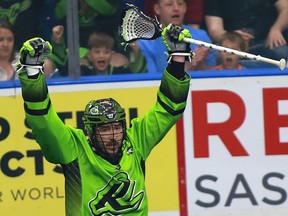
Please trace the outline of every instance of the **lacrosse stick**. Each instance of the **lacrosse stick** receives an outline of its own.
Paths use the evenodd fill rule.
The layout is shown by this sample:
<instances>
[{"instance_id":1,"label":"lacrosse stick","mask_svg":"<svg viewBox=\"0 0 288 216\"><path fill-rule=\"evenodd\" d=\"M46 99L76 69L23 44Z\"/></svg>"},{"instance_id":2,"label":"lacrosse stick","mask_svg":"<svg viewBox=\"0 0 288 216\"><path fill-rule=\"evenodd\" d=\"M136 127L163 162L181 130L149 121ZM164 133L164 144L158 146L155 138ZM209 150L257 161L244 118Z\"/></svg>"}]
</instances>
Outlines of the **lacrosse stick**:
<instances>
[{"instance_id":1,"label":"lacrosse stick","mask_svg":"<svg viewBox=\"0 0 288 216\"><path fill-rule=\"evenodd\" d=\"M127 6L124 10L122 14L122 18L120 22L119 29L119 33L122 37L126 44L134 41L138 39L144 39L149 40L157 38L161 36L162 29L158 21L147 16L135 6L131 4L127 4ZM193 39L189 38L184 38L183 41L212 49L229 53L235 55L241 56L241 57L249 59L263 62L275 65L282 71L286 66L286 60L284 59L279 60L279 61L257 55L251 54L244 52L216 45L198 40Z\"/></svg>"}]
</instances>

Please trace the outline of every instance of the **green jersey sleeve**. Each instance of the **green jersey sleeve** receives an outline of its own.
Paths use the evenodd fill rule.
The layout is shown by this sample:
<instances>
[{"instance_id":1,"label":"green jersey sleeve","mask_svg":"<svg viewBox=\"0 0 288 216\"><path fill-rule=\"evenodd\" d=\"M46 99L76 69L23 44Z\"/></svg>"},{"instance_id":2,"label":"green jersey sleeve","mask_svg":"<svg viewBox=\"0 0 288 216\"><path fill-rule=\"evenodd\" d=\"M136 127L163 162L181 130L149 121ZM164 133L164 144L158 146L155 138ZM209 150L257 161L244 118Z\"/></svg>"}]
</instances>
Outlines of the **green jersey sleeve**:
<instances>
[{"instance_id":1,"label":"green jersey sleeve","mask_svg":"<svg viewBox=\"0 0 288 216\"><path fill-rule=\"evenodd\" d=\"M165 70L162 79L160 87L157 93L157 100L155 104L149 109L143 117L133 119L131 123L131 128L127 129L127 135L131 139L135 146L139 151L142 155L143 159L146 160L152 150L163 138L171 128L179 119L182 115L185 109L186 105L187 96L189 88L190 82L190 77L187 73L184 80L179 80L177 79Z\"/></svg>"},{"instance_id":2,"label":"green jersey sleeve","mask_svg":"<svg viewBox=\"0 0 288 216\"><path fill-rule=\"evenodd\" d=\"M78 149L76 143L86 139L83 131L64 124L58 116L51 103L46 84L44 75L40 73L37 79L28 79L26 75L19 76L22 87L22 96L24 100L24 105L27 122L32 129L32 133L34 138L40 146L45 157L49 162L66 164L74 160L78 154Z\"/></svg>"}]
</instances>

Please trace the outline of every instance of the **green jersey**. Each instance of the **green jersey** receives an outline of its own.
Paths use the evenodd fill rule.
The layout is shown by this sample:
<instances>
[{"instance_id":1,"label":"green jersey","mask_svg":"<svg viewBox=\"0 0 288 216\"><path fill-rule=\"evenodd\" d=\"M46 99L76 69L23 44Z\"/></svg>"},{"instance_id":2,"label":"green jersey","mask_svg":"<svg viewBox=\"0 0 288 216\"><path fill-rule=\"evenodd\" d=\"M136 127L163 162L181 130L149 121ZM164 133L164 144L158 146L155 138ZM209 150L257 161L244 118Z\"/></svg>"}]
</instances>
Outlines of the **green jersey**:
<instances>
[{"instance_id":1,"label":"green jersey","mask_svg":"<svg viewBox=\"0 0 288 216\"><path fill-rule=\"evenodd\" d=\"M151 151L160 141L181 116L185 109L190 80L190 76L186 74L185 80L178 80L165 70L162 79L160 87L157 93L157 101L147 112L143 117L133 119L131 123L132 126L126 130L126 135L123 144L123 155L118 165L113 165L95 153L88 142L84 132L80 129L77 129L63 123L53 108L43 74L39 74L38 79L28 79L25 73L18 75L22 85L22 95L25 102L24 105L27 120L32 129L33 136L41 148L45 157L49 162L62 165L65 178L65 204L67 216L110 215L148 215L148 204L145 183L145 162Z\"/></svg>"}]
</instances>

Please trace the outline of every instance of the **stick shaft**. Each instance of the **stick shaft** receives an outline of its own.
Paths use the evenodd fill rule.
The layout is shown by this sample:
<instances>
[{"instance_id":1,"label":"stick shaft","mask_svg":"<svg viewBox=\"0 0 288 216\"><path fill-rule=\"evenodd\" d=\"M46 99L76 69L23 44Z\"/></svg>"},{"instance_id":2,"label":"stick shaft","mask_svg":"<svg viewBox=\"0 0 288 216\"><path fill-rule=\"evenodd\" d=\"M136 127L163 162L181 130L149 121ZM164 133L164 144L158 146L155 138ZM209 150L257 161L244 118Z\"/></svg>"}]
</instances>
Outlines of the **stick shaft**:
<instances>
[{"instance_id":1,"label":"stick shaft","mask_svg":"<svg viewBox=\"0 0 288 216\"><path fill-rule=\"evenodd\" d=\"M282 71L284 69L286 65L286 61L283 59L282 59L279 61L257 55L251 54L244 52L228 48L205 42L197 40L190 38L183 38L184 42L186 42L209 48L225 52L243 57L249 59L253 60L260 61L278 66Z\"/></svg>"}]
</instances>

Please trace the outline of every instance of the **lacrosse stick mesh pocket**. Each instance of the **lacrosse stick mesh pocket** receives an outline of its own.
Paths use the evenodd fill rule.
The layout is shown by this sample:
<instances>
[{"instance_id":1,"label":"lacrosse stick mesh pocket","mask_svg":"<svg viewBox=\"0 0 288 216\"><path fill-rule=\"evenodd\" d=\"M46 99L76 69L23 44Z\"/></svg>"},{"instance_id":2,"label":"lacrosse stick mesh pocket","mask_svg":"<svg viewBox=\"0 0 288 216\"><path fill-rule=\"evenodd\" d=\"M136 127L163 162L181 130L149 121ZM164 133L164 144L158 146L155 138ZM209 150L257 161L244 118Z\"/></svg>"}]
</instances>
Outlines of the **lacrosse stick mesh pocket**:
<instances>
[{"instance_id":1,"label":"lacrosse stick mesh pocket","mask_svg":"<svg viewBox=\"0 0 288 216\"><path fill-rule=\"evenodd\" d=\"M159 24L156 20L151 18L147 16L136 7L133 5L129 5L123 12L119 32L125 42L130 42L137 39L153 39L159 37L161 34L162 29L161 29Z\"/></svg>"}]
</instances>

